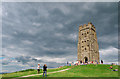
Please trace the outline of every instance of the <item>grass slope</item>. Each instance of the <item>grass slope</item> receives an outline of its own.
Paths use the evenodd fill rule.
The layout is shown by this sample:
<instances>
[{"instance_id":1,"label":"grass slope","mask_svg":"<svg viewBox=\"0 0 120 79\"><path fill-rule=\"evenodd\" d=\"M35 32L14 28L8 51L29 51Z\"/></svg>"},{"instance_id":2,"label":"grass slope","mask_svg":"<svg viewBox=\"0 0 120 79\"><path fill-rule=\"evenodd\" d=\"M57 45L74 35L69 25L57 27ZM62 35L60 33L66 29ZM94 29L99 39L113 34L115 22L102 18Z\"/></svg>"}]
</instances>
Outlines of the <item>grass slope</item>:
<instances>
[{"instance_id":1,"label":"grass slope","mask_svg":"<svg viewBox=\"0 0 120 79\"><path fill-rule=\"evenodd\" d=\"M60 72L55 73L47 74L47 77L51 77L49 78L54 77L118 77L118 71L112 71L112 69L109 69L110 65L98 64L100 65L94 65L90 64L92 65L86 65L72 66L65 66L61 68L52 69L48 69L47 73L48 71L49 72L57 71L69 68L71 68L71 69L66 71ZM27 70L25 70L17 72L5 74L2 75L3 79L5 78L3 77L19 77L33 74L37 74L37 70L31 69ZM114 69L118 69L118 65L114 65L113 68ZM38 78L43 76L41 75L37 75L39 76L34 76L30 78L38 77ZM26 77L25 79L27 79Z\"/></svg>"},{"instance_id":2,"label":"grass slope","mask_svg":"<svg viewBox=\"0 0 120 79\"><path fill-rule=\"evenodd\" d=\"M12 78L16 77L19 77L33 74L37 74L37 70L33 69L26 69L28 70L24 70L16 72L4 74L2 74L2 77L14 77ZM51 72L65 69L71 67L69 66L65 66L61 68L49 69L48 68L48 72ZM39 72L42 73L42 72L43 71Z\"/></svg>"},{"instance_id":3,"label":"grass slope","mask_svg":"<svg viewBox=\"0 0 120 79\"><path fill-rule=\"evenodd\" d=\"M72 66L73 67L69 70L62 72L61 72L50 74L49 73L47 77L118 77L118 71L111 71L114 69L119 69L117 68L119 67L115 65L114 64L113 69L110 69L109 70L110 65L98 64L100 65L94 65L90 64L92 65L86 65ZM42 77L42 75L38 76L33 76L36 77Z\"/></svg>"}]
</instances>

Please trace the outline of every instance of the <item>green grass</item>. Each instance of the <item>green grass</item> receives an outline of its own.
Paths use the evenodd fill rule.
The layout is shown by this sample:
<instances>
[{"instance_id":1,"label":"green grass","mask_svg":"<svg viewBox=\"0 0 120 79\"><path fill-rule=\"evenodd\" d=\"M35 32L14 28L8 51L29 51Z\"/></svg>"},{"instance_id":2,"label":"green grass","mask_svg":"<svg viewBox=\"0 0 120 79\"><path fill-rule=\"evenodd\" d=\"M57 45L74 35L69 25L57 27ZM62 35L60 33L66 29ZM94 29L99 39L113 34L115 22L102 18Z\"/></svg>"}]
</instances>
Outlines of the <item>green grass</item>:
<instances>
[{"instance_id":1,"label":"green grass","mask_svg":"<svg viewBox=\"0 0 120 79\"><path fill-rule=\"evenodd\" d=\"M37 72L37 70L31 69L26 69L28 70L24 70L16 72L4 74L2 74L2 77L17 77L24 76L30 74L36 74Z\"/></svg>"},{"instance_id":2,"label":"green grass","mask_svg":"<svg viewBox=\"0 0 120 79\"><path fill-rule=\"evenodd\" d=\"M19 77L33 74L37 74L37 70L33 69L26 69L28 70L24 70L16 72L4 74L2 74L2 77L14 77L12 78L16 77ZM69 66L65 66L61 68L49 69L48 68L48 72L51 72L65 69L71 67ZM44 73L42 71L42 69L40 73Z\"/></svg>"},{"instance_id":3,"label":"green grass","mask_svg":"<svg viewBox=\"0 0 120 79\"><path fill-rule=\"evenodd\" d=\"M114 69L118 69L118 66L116 65L113 66L113 69L109 69L110 65L105 65L101 64L99 65L84 65L74 66L69 70L63 72L59 72L46 75L48 76L46 77L118 77L118 71L111 71ZM42 75L38 76L33 76L36 77L42 77Z\"/></svg>"},{"instance_id":4,"label":"green grass","mask_svg":"<svg viewBox=\"0 0 120 79\"><path fill-rule=\"evenodd\" d=\"M113 65L113 69L109 69L110 65L98 64L100 65L94 65L90 64L92 65L86 65L72 66L65 66L61 68L50 69L49 68L47 72L50 72L57 71L69 68L71 68L71 69L66 71L60 72L55 73L47 74L47 77L118 77L118 71L111 71L114 69L118 69L118 65ZM2 75L2 77L19 77L33 74L37 74L37 70L31 69L27 70L25 70L17 72L5 74ZM42 75L37 75L39 76L32 76L35 77L42 77ZM41 73L43 73L42 71Z\"/></svg>"}]
</instances>

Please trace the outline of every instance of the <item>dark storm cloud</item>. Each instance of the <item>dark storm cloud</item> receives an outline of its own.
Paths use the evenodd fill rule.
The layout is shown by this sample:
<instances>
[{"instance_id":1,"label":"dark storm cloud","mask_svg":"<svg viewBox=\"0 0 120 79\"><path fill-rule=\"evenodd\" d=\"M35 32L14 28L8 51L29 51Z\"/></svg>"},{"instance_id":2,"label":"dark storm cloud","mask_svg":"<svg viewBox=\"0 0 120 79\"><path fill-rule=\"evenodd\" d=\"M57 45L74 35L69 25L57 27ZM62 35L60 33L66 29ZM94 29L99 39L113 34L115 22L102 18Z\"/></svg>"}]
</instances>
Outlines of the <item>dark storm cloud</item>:
<instances>
[{"instance_id":1,"label":"dark storm cloud","mask_svg":"<svg viewBox=\"0 0 120 79\"><path fill-rule=\"evenodd\" d=\"M22 56L15 58L18 62L22 62L24 64L30 61L31 57L27 56Z\"/></svg>"},{"instance_id":2,"label":"dark storm cloud","mask_svg":"<svg viewBox=\"0 0 120 79\"><path fill-rule=\"evenodd\" d=\"M88 24L86 23L91 22L95 25L98 39L99 47L99 49L104 49L110 46L117 48L117 40L118 26L117 9L118 11L117 3L111 3L107 2L103 3L95 3L90 2L84 3L85 2L75 3L34 3L28 3L30 2L23 3L19 3L13 2L15 3L3 3L2 12L2 23L3 29L2 27L3 39L3 50L4 54L14 56L17 61L24 63L34 62L38 63L39 62L46 62L48 61L38 60L37 61L36 57L45 57L43 56L52 57L59 57L64 57L71 55L75 58L77 55L77 51L78 31L79 25ZM53 63L57 62L54 59ZM65 63L63 60L63 64ZM52 63L51 61L49 64ZM24 55L24 56L21 55L25 54Z\"/></svg>"},{"instance_id":3,"label":"dark storm cloud","mask_svg":"<svg viewBox=\"0 0 120 79\"><path fill-rule=\"evenodd\" d=\"M2 62L2 65L7 65L11 62Z\"/></svg>"},{"instance_id":4,"label":"dark storm cloud","mask_svg":"<svg viewBox=\"0 0 120 79\"><path fill-rule=\"evenodd\" d=\"M21 62L23 64L28 64L32 67L36 66L33 64L29 64L29 62L35 62L36 65L39 61L39 63L45 62L42 60L38 60L32 57L28 56L19 56L14 59L18 61L16 62Z\"/></svg>"}]
</instances>

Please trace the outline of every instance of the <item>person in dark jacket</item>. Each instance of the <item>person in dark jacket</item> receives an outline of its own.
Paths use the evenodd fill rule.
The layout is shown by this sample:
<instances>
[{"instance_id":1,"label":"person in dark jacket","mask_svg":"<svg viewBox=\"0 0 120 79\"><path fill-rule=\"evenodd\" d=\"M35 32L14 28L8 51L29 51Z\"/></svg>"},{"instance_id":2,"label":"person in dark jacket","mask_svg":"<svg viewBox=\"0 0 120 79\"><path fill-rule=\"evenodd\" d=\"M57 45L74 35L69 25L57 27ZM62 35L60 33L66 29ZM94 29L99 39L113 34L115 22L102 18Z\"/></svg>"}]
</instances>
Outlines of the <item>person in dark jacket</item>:
<instances>
[{"instance_id":1,"label":"person in dark jacket","mask_svg":"<svg viewBox=\"0 0 120 79\"><path fill-rule=\"evenodd\" d=\"M44 64L43 69L43 78L45 73L45 78L47 75L47 66L48 65Z\"/></svg>"},{"instance_id":2,"label":"person in dark jacket","mask_svg":"<svg viewBox=\"0 0 120 79\"><path fill-rule=\"evenodd\" d=\"M69 62L67 60L67 66L69 66Z\"/></svg>"},{"instance_id":3,"label":"person in dark jacket","mask_svg":"<svg viewBox=\"0 0 120 79\"><path fill-rule=\"evenodd\" d=\"M103 64L103 60L101 60L101 64Z\"/></svg>"}]
</instances>

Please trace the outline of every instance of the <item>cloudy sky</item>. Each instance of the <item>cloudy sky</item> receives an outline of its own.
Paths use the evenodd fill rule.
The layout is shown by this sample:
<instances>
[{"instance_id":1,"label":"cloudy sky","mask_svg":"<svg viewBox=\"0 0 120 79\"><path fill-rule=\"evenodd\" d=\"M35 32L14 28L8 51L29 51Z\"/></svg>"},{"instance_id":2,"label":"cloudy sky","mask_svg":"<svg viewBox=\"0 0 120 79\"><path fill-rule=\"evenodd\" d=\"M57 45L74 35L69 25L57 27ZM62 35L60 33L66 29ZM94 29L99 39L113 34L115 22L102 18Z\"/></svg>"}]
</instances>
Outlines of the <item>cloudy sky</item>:
<instances>
[{"instance_id":1,"label":"cloudy sky","mask_svg":"<svg viewBox=\"0 0 120 79\"><path fill-rule=\"evenodd\" d=\"M78 33L78 29L80 25L87 24L88 22L92 22L95 26L96 28L98 41L99 45L100 59L103 59L105 63L117 62L118 60L118 8L118 4L114 2L64 2L58 3L60 2L18 2L20 3L14 2L6 2L2 3L2 54L0 57L0 61L2 61L2 71L5 72L13 72L19 70L31 68L36 68L38 62L42 65L41 66L46 63L47 64L49 68L57 67L61 65L66 65L64 64L68 61L76 61L77 59L77 51Z\"/></svg>"}]
</instances>

